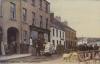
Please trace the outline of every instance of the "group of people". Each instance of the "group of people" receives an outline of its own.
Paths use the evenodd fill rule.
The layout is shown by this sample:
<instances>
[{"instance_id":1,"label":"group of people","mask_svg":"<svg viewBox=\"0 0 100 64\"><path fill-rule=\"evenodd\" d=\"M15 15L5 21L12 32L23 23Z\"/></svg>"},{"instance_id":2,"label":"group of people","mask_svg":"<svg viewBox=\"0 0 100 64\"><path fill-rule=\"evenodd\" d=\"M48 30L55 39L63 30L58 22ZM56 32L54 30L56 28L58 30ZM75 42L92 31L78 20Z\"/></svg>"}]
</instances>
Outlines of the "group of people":
<instances>
[{"instance_id":1,"label":"group of people","mask_svg":"<svg viewBox=\"0 0 100 64\"><path fill-rule=\"evenodd\" d=\"M90 45L84 44L83 45L79 45L78 48L79 51L87 51L98 50L99 48L100 47L96 44L94 45Z\"/></svg>"},{"instance_id":2,"label":"group of people","mask_svg":"<svg viewBox=\"0 0 100 64\"><path fill-rule=\"evenodd\" d=\"M44 40L42 41L39 39L38 39L34 41L32 40L32 36L30 39L30 46L31 44L30 48L33 55L40 56L42 55L42 50L43 52L45 48L45 44L44 46L45 42Z\"/></svg>"}]
</instances>

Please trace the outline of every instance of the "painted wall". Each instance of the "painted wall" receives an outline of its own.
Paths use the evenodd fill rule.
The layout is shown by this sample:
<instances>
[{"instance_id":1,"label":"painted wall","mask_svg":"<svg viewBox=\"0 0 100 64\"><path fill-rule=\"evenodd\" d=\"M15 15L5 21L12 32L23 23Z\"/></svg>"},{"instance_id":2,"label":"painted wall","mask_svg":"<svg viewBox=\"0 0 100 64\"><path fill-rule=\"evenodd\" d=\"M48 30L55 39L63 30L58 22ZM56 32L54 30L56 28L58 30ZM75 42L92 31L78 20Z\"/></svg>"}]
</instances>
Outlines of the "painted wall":
<instances>
[{"instance_id":1,"label":"painted wall","mask_svg":"<svg viewBox=\"0 0 100 64\"><path fill-rule=\"evenodd\" d=\"M51 27L50 38L52 39L50 41L52 45L53 43L53 39L55 42L55 50L57 45L58 44L60 44L60 41L62 45L64 45L65 39L65 32L62 30L54 28L55 27ZM54 30L55 35L53 37L53 28ZM56 29L57 30L58 30L58 37L57 34ZM60 35L60 30L61 32L61 38ZM64 36L63 38L63 34L64 32ZM58 43L57 42L58 40Z\"/></svg>"}]
</instances>

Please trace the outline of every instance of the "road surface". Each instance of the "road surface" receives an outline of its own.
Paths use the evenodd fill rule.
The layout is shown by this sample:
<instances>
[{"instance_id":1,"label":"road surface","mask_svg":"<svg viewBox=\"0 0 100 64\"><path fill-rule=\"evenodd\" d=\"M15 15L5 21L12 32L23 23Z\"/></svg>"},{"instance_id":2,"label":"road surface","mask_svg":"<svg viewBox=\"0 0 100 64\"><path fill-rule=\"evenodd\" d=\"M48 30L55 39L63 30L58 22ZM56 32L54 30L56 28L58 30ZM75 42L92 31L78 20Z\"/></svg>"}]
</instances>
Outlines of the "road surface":
<instances>
[{"instance_id":1,"label":"road surface","mask_svg":"<svg viewBox=\"0 0 100 64\"><path fill-rule=\"evenodd\" d=\"M67 62L64 60L63 59L60 55L60 57L56 56L48 57L34 57L30 56L30 57L21 58L15 59L10 60L1 62L0 64L100 64L100 61L96 61L96 62L93 60L85 62L79 62L75 60L74 62L74 60L68 61Z\"/></svg>"}]
</instances>

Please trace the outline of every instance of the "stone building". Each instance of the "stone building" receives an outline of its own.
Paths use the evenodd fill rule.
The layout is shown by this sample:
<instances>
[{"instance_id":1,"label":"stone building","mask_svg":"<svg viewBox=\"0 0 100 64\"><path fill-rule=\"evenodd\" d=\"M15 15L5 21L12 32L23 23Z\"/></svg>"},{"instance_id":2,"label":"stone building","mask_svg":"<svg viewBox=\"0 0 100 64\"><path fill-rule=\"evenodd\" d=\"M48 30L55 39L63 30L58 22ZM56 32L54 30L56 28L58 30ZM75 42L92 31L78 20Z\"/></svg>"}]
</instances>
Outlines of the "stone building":
<instances>
[{"instance_id":1,"label":"stone building","mask_svg":"<svg viewBox=\"0 0 100 64\"><path fill-rule=\"evenodd\" d=\"M25 53L29 53L29 40L30 36L34 38L32 39L43 39L49 41L49 29L50 13L49 15L50 9L50 3L48 1L44 0L0 0L0 31L1 29L0 34L1 39L0 42L0 55L10 54ZM25 39L25 43L24 41Z\"/></svg>"}]
</instances>

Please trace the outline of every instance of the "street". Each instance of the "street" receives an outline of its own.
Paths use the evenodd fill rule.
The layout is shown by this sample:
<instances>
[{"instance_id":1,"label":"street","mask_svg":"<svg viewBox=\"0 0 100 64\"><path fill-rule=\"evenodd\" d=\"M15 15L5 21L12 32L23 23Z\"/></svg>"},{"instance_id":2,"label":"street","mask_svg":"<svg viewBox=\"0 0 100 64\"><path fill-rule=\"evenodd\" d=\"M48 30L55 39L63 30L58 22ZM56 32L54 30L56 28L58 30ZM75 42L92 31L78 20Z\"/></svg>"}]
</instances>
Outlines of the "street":
<instances>
[{"instance_id":1,"label":"street","mask_svg":"<svg viewBox=\"0 0 100 64\"><path fill-rule=\"evenodd\" d=\"M16 61L16 62L11 62L11 59L10 62L2 62L2 63L0 63L0 64L73 64L72 62L65 62L61 57L58 57L58 58L48 58L48 59L47 58L44 58L45 59L41 58L41 59L35 59L35 60L33 60L32 62L22 62L22 61L18 62ZM30 58L29 60L31 60ZM75 64L75 63L74 63ZM76 64L77 64L77 63Z\"/></svg>"},{"instance_id":2,"label":"street","mask_svg":"<svg viewBox=\"0 0 100 64\"><path fill-rule=\"evenodd\" d=\"M40 56L38 57L32 56L21 58L13 59L4 61L3 60L0 64L48 64L52 63L53 64L58 63L56 64L60 63L59 64L63 61L62 60L61 56L54 55L50 57Z\"/></svg>"},{"instance_id":3,"label":"street","mask_svg":"<svg viewBox=\"0 0 100 64\"><path fill-rule=\"evenodd\" d=\"M20 58L8 60L6 61L2 61L0 64L100 64L100 61L98 60L99 61L91 60L83 62L79 62L78 60L75 59L75 60L70 59L72 60L68 61L67 61L62 58L62 56L53 55L52 57L44 57L46 56L36 57L32 56Z\"/></svg>"},{"instance_id":4,"label":"street","mask_svg":"<svg viewBox=\"0 0 100 64\"><path fill-rule=\"evenodd\" d=\"M1 64L100 64L100 62L98 60L96 63L92 61L86 62L66 62L61 59L63 58L59 58L54 60L49 61L37 62L24 62L26 63L22 62L17 63L19 62L12 63L14 62L11 63L11 62L0 63Z\"/></svg>"}]
</instances>

